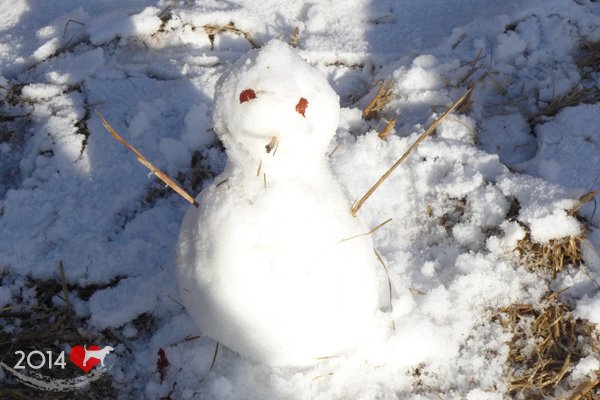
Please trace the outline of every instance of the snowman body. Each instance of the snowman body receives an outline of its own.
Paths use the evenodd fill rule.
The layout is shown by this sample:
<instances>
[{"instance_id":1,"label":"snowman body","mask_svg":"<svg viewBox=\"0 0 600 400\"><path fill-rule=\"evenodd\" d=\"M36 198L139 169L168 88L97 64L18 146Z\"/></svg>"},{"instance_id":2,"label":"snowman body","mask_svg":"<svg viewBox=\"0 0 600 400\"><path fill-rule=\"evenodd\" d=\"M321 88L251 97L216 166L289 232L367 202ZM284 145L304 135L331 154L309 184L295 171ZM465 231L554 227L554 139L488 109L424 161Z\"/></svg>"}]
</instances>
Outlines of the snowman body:
<instances>
[{"instance_id":1,"label":"snowman body","mask_svg":"<svg viewBox=\"0 0 600 400\"><path fill-rule=\"evenodd\" d=\"M284 43L273 41L235 64L218 82L215 97L215 128L226 148L229 160L225 172L198 196L199 208L191 208L185 216L180 232L178 254L178 280L184 305L203 333L245 356L272 365L308 365L324 357L335 356L356 345L368 328L379 303L377 267L370 238L366 236L348 239L367 230L349 212L349 200L331 172L324 154L337 127L339 112L338 97L323 77Z\"/></svg>"}]
</instances>

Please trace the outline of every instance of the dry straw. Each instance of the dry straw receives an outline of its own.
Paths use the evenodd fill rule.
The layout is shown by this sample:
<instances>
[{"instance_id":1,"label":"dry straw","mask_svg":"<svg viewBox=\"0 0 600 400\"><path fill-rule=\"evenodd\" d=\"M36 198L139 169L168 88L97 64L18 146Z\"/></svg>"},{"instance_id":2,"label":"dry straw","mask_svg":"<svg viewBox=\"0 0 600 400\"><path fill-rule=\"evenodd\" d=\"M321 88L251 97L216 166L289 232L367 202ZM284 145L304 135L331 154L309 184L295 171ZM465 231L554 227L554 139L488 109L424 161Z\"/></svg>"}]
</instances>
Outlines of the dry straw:
<instances>
[{"instance_id":1,"label":"dry straw","mask_svg":"<svg viewBox=\"0 0 600 400\"><path fill-rule=\"evenodd\" d=\"M378 132L378 137L381 139L386 139L392 132L396 124L397 120L396 118L392 118L387 122L385 126L382 130Z\"/></svg>"},{"instance_id":2,"label":"dry straw","mask_svg":"<svg viewBox=\"0 0 600 400\"><path fill-rule=\"evenodd\" d=\"M214 39L215 35L219 33L228 32L233 33L239 36L243 36L249 43L253 48L260 48L260 45L255 41L250 33L237 28L232 21L229 24L225 25L207 24L203 26L205 31L208 36L212 47L214 44Z\"/></svg>"},{"instance_id":3,"label":"dry straw","mask_svg":"<svg viewBox=\"0 0 600 400\"><path fill-rule=\"evenodd\" d=\"M349 237L341 240L337 242L338 244L349 240L364 236L366 236L370 235L385 225L392 221L392 218L390 218L385 221L381 223L367 232Z\"/></svg>"},{"instance_id":4,"label":"dry straw","mask_svg":"<svg viewBox=\"0 0 600 400\"><path fill-rule=\"evenodd\" d=\"M574 215L580 210L583 205L591 201L593 201L596 195L600 194L600 189L593 191L587 193L580 197L578 203L568 212L570 215Z\"/></svg>"},{"instance_id":5,"label":"dry straw","mask_svg":"<svg viewBox=\"0 0 600 400\"><path fill-rule=\"evenodd\" d=\"M409 148L380 178L367 192L367 193L354 204L351 209L352 216L356 216L358 211L364 203L378 188L383 182L408 156L418 145L423 140L432 133L441 122L452 112L462 105L466 101L470 99L473 88L469 88L465 94L452 104L450 108L431 125Z\"/></svg>"},{"instance_id":6,"label":"dry straw","mask_svg":"<svg viewBox=\"0 0 600 400\"><path fill-rule=\"evenodd\" d=\"M364 109L362 113L362 118L366 120L372 119L380 113L384 106L390 102L393 94L392 89L393 85L393 81L387 82L384 80L380 80L380 85L375 95Z\"/></svg>"},{"instance_id":7,"label":"dry straw","mask_svg":"<svg viewBox=\"0 0 600 400\"><path fill-rule=\"evenodd\" d=\"M540 273L543 275L550 274L552 278L556 278L557 274L561 272L567 265L579 265L582 263L581 246L582 235L573 237L569 236L557 239L552 239L547 243L539 243L532 240L531 236L528 232L525 237L517 243L516 252L522 265L530 271Z\"/></svg>"},{"instance_id":8,"label":"dry straw","mask_svg":"<svg viewBox=\"0 0 600 400\"><path fill-rule=\"evenodd\" d=\"M396 331L396 327L395 322L393 318L393 313L392 290L392 285L391 280L388 269L380 255L375 249L374 252L377 258L385 272L388 284L388 288L389 298L388 298L390 313L390 319L392 328L394 332Z\"/></svg>"},{"instance_id":9,"label":"dry straw","mask_svg":"<svg viewBox=\"0 0 600 400\"><path fill-rule=\"evenodd\" d=\"M151 171L155 175L189 202L196 207L199 206L198 202L191 196L178 184L174 181L166 174L157 168L151 163L137 150L121 137L110 125L101 113L96 110L96 113L101 120L104 127L109 133L129 150L133 152L137 156L137 160Z\"/></svg>"},{"instance_id":10,"label":"dry straw","mask_svg":"<svg viewBox=\"0 0 600 400\"><path fill-rule=\"evenodd\" d=\"M533 399L549 398L553 395L556 387L562 385L577 361L591 354L600 355L600 335L588 321L574 317L567 307L556 299L560 293L553 293L544 299L542 308L537 308L530 304L516 304L500 309L499 322L514 335L509 343L509 353L507 361L509 368L509 393L520 398ZM584 397L593 395L592 390L597 386L598 380L594 379L583 383L572 392L569 399L590 399L598 397ZM595 396L599 394L597 390Z\"/></svg>"},{"instance_id":11,"label":"dry straw","mask_svg":"<svg viewBox=\"0 0 600 400\"><path fill-rule=\"evenodd\" d=\"M549 275L554 279L567 265L582 266L583 262L582 256L581 243L585 238L585 233L575 236L569 236L550 240L546 243L541 243L533 241L529 232L529 228L525 226L526 234L524 238L517 243L515 250L521 264L530 271L539 273L543 275ZM600 190L595 190L580 197L578 203L571 209L567 211L569 215L575 215L581 208L585 204L593 200L595 196L599 194Z\"/></svg>"},{"instance_id":12,"label":"dry straw","mask_svg":"<svg viewBox=\"0 0 600 400\"><path fill-rule=\"evenodd\" d=\"M291 33L288 41L289 45L295 48L298 46L300 31L299 27L295 27L293 31Z\"/></svg>"}]
</instances>

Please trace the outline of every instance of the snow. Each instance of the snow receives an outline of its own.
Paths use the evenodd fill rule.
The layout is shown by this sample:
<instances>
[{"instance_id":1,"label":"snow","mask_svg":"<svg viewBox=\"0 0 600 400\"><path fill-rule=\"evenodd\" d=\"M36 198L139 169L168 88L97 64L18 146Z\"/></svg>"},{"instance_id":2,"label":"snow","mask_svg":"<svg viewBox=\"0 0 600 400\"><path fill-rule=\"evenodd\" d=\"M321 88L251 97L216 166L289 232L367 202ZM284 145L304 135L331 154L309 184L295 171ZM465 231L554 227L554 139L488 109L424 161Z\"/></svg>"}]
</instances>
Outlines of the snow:
<instances>
[{"instance_id":1,"label":"snow","mask_svg":"<svg viewBox=\"0 0 600 400\"><path fill-rule=\"evenodd\" d=\"M493 317L495 309L515 303L540 304L549 291L570 288L559 296L577 316L599 326L600 216L593 201L582 206L579 219L569 213L582 195L599 188L598 96L571 102L553 112L554 100L598 90L599 72L577 64L589 54L582 43L600 41L600 4L586 0L411 2L352 0L344 2L223 0L174 2L151 0L50 2L14 0L0 15L0 307L35 304L35 291L27 282L58 278L57 264L62 260L70 287L90 288L89 299L70 289L70 300L85 330L115 338L111 381L121 398L315 399L506 399L508 342L512 336ZM321 327L335 321L327 309L308 315L332 288L311 296L302 292L299 277L281 294L265 282L264 262L241 261L245 244L262 237L286 245L282 259L301 269L309 255L305 250L328 240L366 232L391 218L390 222L368 236L345 242L333 258L358 263L368 251L366 280L376 273L380 304L360 341L347 327L309 332L310 341L303 337L317 316ZM246 301L225 285L211 287L221 306L239 307L229 320L209 305L203 310L186 302L177 285L179 234L189 205L152 176L104 130L94 111L98 109L121 135L200 200L203 224L188 216L182 227L199 227L195 243L223 246L227 251L206 256L239 266L238 293L253 287L258 296ZM514 254L515 246L528 235L539 243L581 234L584 268L568 267L551 283L524 269ZM348 206L363 195L470 83L476 83L469 107L449 116L374 193L348 224ZM302 368L270 366L278 356L308 357L306 348L285 348L283 339L314 345L337 333L349 340L332 357ZM282 139L276 155L262 159L270 202L256 202L257 214L239 199L258 199L266 192L261 177L244 186L236 174L254 175L274 132ZM572 365L562 393L564 398L598 369L598 356L591 353ZM380 80L392 80L392 99L372 121L361 119L361 111L378 89ZM233 23L269 54L263 58L242 33L217 32L212 43L202 26ZM290 53L269 41L287 38L298 27L298 47ZM164 348L170 363L162 383L156 371L157 349ZM360 308L366 285L343 301L349 313ZM392 117L398 118L393 135L382 141L376 133ZM329 221L334 215L349 229L315 228L318 221ZM2 319L2 330L19 335L18 320ZM240 92L253 87L257 98L240 104ZM302 96L309 101L304 118L294 110ZM391 306L385 272L371 250L379 253L391 281ZM214 366L209 372L216 344L211 336L222 340ZM338 282L346 273L341 270L321 279ZM268 358L258 345L278 344ZM254 307L238 330L240 311ZM264 74L264 65L273 65L274 73ZM298 213L283 214L284 204ZM253 337L255 347L240 345ZM267 334L283 332L277 341ZM288 224L302 227L290 233Z\"/></svg>"},{"instance_id":2,"label":"snow","mask_svg":"<svg viewBox=\"0 0 600 400\"><path fill-rule=\"evenodd\" d=\"M125 13L108 13L98 18L91 20L86 26L90 41L94 44L101 44L109 41L117 37L121 40L127 39L128 37L136 35L149 35L157 31L161 24L161 19L157 16L161 10L155 7L146 7L142 12L130 16Z\"/></svg>"},{"instance_id":3,"label":"snow","mask_svg":"<svg viewBox=\"0 0 600 400\"><path fill-rule=\"evenodd\" d=\"M600 324L600 296L596 295L592 297L585 296L578 302L576 310L576 314L582 318L584 318L595 324Z\"/></svg>"},{"instance_id":4,"label":"snow","mask_svg":"<svg viewBox=\"0 0 600 400\"><path fill-rule=\"evenodd\" d=\"M209 119L209 111L206 104L202 103L190 108L184 119L185 124L185 128L181 135L181 140L190 150L197 150L203 147L207 147L213 144L215 140L215 136L212 132L211 123Z\"/></svg>"},{"instance_id":5,"label":"snow","mask_svg":"<svg viewBox=\"0 0 600 400\"><path fill-rule=\"evenodd\" d=\"M4 287L0 288L0 306L4 306L11 303L12 295L10 289L11 288Z\"/></svg>"},{"instance_id":6,"label":"snow","mask_svg":"<svg viewBox=\"0 0 600 400\"><path fill-rule=\"evenodd\" d=\"M580 380L583 378L587 377L591 374L600 369L600 360L596 357L591 355L579 360L577 365L574 369L572 373L572 378L575 380Z\"/></svg>"},{"instance_id":7,"label":"snow","mask_svg":"<svg viewBox=\"0 0 600 400\"><path fill-rule=\"evenodd\" d=\"M530 223L531 235L534 241L541 243L546 243L552 239L557 239L570 236L575 237L582 233L582 228L576 218L567 214L565 210L554 210L552 213L543 217L532 219Z\"/></svg>"},{"instance_id":8,"label":"snow","mask_svg":"<svg viewBox=\"0 0 600 400\"><path fill-rule=\"evenodd\" d=\"M497 153L503 163L511 166L530 159L534 156L537 149L537 142L534 136L530 134L530 129L524 117L519 113L514 114L491 116L482 122L481 130L479 135L482 148L491 153Z\"/></svg>"},{"instance_id":9,"label":"snow","mask_svg":"<svg viewBox=\"0 0 600 400\"><path fill-rule=\"evenodd\" d=\"M524 165L527 172L540 176L549 181L559 183L572 188L584 191L591 191L595 189L600 181L600 176L595 168L589 166L600 163L600 156L597 151L599 143L594 128L600 121L600 104L583 104L575 107L568 107L562 110L551 120L540 125L535 129L539 139L539 147L534 157L527 161Z\"/></svg>"},{"instance_id":10,"label":"snow","mask_svg":"<svg viewBox=\"0 0 600 400\"><path fill-rule=\"evenodd\" d=\"M51 70L46 73L45 77L48 82L58 85L74 85L79 83L86 77L92 74L104 64L103 50L99 48L82 54L75 57L60 57Z\"/></svg>"}]
</instances>

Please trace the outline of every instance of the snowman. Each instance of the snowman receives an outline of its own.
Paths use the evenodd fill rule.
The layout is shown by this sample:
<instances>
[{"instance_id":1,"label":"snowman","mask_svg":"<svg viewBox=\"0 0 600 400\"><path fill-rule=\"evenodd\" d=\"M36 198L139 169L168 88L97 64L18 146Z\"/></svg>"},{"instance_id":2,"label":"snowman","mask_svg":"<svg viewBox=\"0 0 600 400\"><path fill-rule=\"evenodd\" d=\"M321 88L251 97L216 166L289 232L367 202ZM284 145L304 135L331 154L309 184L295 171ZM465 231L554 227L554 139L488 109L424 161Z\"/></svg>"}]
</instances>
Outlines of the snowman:
<instances>
[{"instance_id":1,"label":"snowman","mask_svg":"<svg viewBox=\"0 0 600 400\"><path fill-rule=\"evenodd\" d=\"M183 303L202 333L247 357L274 366L304 366L349 351L363 339L379 306L379 278L372 242L369 236L349 238L367 231L350 213L350 201L331 171L325 153L337 128L340 110L339 98L322 75L299 57L293 49L279 41L271 41L259 51L253 51L233 65L219 80L216 87L214 117L215 129L226 148L228 163L223 174L197 196L198 208L191 207L182 222L178 250L178 280Z\"/></svg>"}]
</instances>

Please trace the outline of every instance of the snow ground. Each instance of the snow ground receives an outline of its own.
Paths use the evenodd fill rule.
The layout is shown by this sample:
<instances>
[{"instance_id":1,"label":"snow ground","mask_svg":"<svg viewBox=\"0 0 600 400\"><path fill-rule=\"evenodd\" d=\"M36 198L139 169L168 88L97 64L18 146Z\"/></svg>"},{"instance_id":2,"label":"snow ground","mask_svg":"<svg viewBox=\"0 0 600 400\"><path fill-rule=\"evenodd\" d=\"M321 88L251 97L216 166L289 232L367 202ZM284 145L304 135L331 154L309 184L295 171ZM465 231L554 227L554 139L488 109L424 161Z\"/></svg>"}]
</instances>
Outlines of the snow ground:
<instances>
[{"instance_id":1,"label":"snow ground","mask_svg":"<svg viewBox=\"0 0 600 400\"><path fill-rule=\"evenodd\" d=\"M57 265L62 259L69 283L81 286L100 285L87 302L70 292L77 313L92 331L109 330L120 342L113 360L112 383L122 397L246 399L252 398L399 399L498 399L505 398L509 334L491 317L494 309L517 302L539 303L550 287L554 290L573 287L562 295L579 316L600 324L600 293L591 278L600 279L600 214L590 202L580 212L588 221L583 253L587 272L569 267L550 283L520 266L512 251L525 232L509 213L515 200L520 206L516 219L530 227L532 237L541 242L579 233L585 228L566 212L580 195L600 187L598 104L576 104L553 115L542 115L552 101L579 89L598 90L599 75L576 65L584 55L580 43L600 41L600 5L589 1L458 1L452 2L355 0L344 2L245 1L186 1L52 2L21 0L0 7L0 95L3 119L0 134L0 307L28 298L27 279L57 278ZM225 68L251 48L248 39L231 33L216 34L213 45L202 27L207 24L223 25L233 22L260 44L277 37L285 39L298 26L300 55L325 73L344 106L336 140L341 145L329 159L336 176L351 196L358 199L444 109L464 92L468 83L477 81L470 111L450 116L363 206L358 216L367 227L394 219L373 234L373 241L389 271L393 287L392 302L396 330L379 329L353 353L303 369L275 368L249 361L222 347L209 373L215 343L207 338L183 341L200 333L179 305L174 269L178 230L188 204L166 189L105 131L93 111L97 109L150 160L196 194L223 169L226 157L211 131L214 84ZM393 98L381 114L398 118L395 135L384 141L377 138L376 123L362 120L360 112L374 93L378 79L394 79ZM575 387L599 362L592 354L578 365L570 383ZM157 349L164 348L170 363L163 383L156 372ZM139 331L133 321L144 314L156 321L148 331ZM383 309L376 328L389 325L389 309ZM14 329L11 320L0 320L3 330Z\"/></svg>"}]
</instances>

